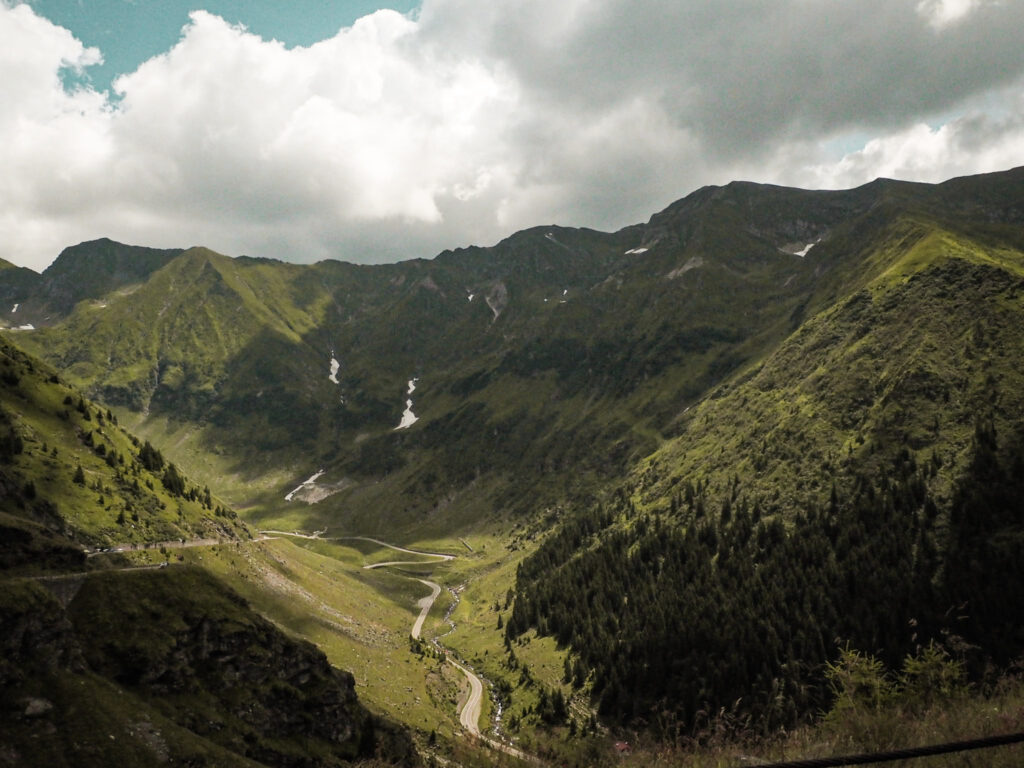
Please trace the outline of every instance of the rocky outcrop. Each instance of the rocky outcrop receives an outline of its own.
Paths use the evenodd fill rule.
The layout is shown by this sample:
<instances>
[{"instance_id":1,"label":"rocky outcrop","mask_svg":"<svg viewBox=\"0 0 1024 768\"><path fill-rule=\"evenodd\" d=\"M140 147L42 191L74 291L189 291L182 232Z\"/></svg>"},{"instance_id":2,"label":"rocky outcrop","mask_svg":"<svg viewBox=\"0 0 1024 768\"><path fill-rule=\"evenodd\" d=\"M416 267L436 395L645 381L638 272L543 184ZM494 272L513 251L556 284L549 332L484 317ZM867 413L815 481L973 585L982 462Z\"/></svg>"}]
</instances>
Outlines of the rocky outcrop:
<instances>
[{"instance_id":1,"label":"rocky outcrop","mask_svg":"<svg viewBox=\"0 0 1024 768\"><path fill-rule=\"evenodd\" d=\"M184 567L145 572L93 574L86 579L66 610L37 584L23 580L0 604L3 631L0 635L0 689L11 692L10 700L1 702L4 715L36 734L48 719L59 728L76 726L65 721L81 708L59 698L66 685L40 686L40 679L74 676L82 686L111 683L150 708L150 715L178 725L200 741L261 764L299 768L343 765L368 757L403 766L419 762L408 733L368 713L357 700L352 675L332 667L316 646L290 638L250 609L245 601L203 571ZM171 763L183 756L174 754L177 741L161 745ZM106 726L111 733L122 732L131 724L117 721ZM131 733L150 733L132 726Z\"/></svg>"}]
</instances>

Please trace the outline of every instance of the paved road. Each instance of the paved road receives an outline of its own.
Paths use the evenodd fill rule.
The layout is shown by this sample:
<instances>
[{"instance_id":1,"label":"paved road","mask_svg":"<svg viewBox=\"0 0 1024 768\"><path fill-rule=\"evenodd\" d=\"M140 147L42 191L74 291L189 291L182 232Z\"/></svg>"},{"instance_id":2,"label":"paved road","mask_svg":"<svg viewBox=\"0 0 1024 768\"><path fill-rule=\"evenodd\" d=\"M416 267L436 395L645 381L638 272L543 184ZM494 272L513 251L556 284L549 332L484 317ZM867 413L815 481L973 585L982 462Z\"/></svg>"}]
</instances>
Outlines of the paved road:
<instances>
[{"instance_id":1,"label":"paved road","mask_svg":"<svg viewBox=\"0 0 1024 768\"><path fill-rule=\"evenodd\" d=\"M470 693L460 713L460 724L472 735L477 738L482 737L478 725L481 713L483 688L482 681L466 667L452 659L449 659L453 665L461 671L468 678L470 685Z\"/></svg>"},{"instance_id":2,"label":"paved road","mask_svg":"<svg viewBox=\"0 0 1024 768\"><path fill-rule=\"evenodd\" d=\"M447 660L465 675L470 685L469 696L458 712L460 724L473 737L497 750L526 761L537 762L537 758L513 747L484 735L479 728L479 721L482 713L483 683L468 667L456 661L446 652ZM412 550L394 545L375 538L358 536L325 538L322 530L309 535L296 531L292 532L269 530L261 530L260 534L274 534L329 541L353 540L368 541L400 552L438 559L438 562L453 560L453 555ZM420 638L423 624L442 588L436 582L407 576L431 588L431 594L417 601L416 606L421 609L411 629L411 635L415 640ZM390 561L364 565L363 569L373 569L392 566L429 564L430 561ZM435 638L432 643L444 650Z\"/></svg>"},{"instance_id":3,"label":"paved road","mask_svg":"<svg viewBox=\"0 0 1024 768\"><path fill-rule=\"evenodd\" d=\"M431 594L419 600L416 604L421 610L419 615L413 625L411 632L413 639L419 639L424 621L437 597L438 597L441 591L441 586L437 583L422 579L416 579L423 584L431 588L432 592Z\"/></svg>"},{"instance_id":4,"label":"paved road","mask_svg":"<svg viewBox=\"0 0 1024 768\"><path fill-rule=\"evenodd\" d=\"M138 543L117 545L107 548L86 552L86 557L93 557L101 555L159 549L163 548L170 549L177 549L197 547L206 547L239 543L244 543L250 541L264 541L273 539L275 537L262 535L254 539L188 539L184 540L178 539L159 542Z\"/></svg>"}]
</instances>

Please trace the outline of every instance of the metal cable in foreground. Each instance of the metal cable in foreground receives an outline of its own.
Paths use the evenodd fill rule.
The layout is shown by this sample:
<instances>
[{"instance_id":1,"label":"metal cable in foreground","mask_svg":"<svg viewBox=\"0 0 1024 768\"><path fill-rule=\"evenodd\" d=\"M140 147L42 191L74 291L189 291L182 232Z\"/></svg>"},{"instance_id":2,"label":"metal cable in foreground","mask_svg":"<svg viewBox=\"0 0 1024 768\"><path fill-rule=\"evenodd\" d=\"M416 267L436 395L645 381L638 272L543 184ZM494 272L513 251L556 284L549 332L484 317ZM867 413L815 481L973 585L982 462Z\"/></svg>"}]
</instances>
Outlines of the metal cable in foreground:
<instances>
[{"instance_id":1,"label":"metal cable in foreground","mask_svg":"<svg viewBox=\"0 0 1024 768\"><path fill-rule=\"evenodd\" d=\"M1024 733L1016 733L976 739L883 752L823 758L817 758L762 764L758 768L838 768L842 766L848 766L878 763L987 748L1024 742Z\"/></svg>"}]
</instances>

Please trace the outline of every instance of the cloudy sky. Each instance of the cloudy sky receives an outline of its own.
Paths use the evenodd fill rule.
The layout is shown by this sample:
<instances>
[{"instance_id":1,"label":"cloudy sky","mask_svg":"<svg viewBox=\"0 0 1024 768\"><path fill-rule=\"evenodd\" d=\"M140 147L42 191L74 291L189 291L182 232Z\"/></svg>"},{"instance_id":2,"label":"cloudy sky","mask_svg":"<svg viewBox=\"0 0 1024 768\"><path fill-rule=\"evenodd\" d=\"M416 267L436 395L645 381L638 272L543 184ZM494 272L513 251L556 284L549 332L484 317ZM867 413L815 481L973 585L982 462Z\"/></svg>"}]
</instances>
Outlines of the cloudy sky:
<instances>
[{"instance_id":1,"label":"cloudy sky","mask_svg":"<svg viewBox=\"0 0 1024 768\"><path fill-rule=\"evenodd\" d=\"M743 179L816 188L852 187L880 176L927 181L1024 165L1024 0L421 0L396 0L386 7L368 0L209 0L0 0L0 258L41 271L67 245L99 237L164 248L202 244L229 255L248 254L305 262L331 257L366 263L435 255L442 248L493 243L521 227L551 223L611 230L639 221L702 185Z\"/></svg>"}]
</instances>

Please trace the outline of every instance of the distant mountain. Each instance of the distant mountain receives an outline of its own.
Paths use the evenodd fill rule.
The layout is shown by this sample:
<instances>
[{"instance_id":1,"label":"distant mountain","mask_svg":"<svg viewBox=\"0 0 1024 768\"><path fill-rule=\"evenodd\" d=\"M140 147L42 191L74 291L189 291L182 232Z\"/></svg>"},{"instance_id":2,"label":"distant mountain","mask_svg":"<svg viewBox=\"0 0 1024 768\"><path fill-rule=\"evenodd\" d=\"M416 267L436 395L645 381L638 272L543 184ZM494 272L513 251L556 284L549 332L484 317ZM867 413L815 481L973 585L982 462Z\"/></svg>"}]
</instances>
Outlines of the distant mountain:
<instances>
[{"instance_id":1,"label":"distant mountain","mask_svg":"<svg viewBox=\"0 0 1024 768\"><path fill-rule=\"evenodd\" d=\"M7 326L16 326L26 324L20 322L17 312L26 297L30 296L36 288L40 278L39 274L29 269L18 267L0 258L0 327Z\"/></svg>"},{"instance_id":2,"label":"distant mountain","mask_svg":"<svg viewBox=\"0 0 1024 768\"><path fill-rule=\"evenodd\" d=\"M18 311L4 317L12 327L29 323L39 326L56 322L65 316L81 301L99 299L107 294L139 284L175 256L181 253L181 249L163 250L123 245L104 238L66 248L41 275L20 267L15 275L0 266L0 298L7 304L19 303Z\"/></svg>"},{"instance_id":3,"label":"distant mountain","mask_svg":"<svg viewBox=\"0 0 1024 768\"><path fill-rule=\"evenodd\" d=\"M205 481L202 456L220 456L216 465L245 478L246 491L290 472L296 483L321 467L337 495L315 509L324 518L347 499L387 501L392 524L407 523L470 488L488 506L524 508L599 487L688 427L683 414L742 371L749 376L807 322L894 275L908 275L928 264L921 256L923 246L1015 250L1020 244L1022 170L1018 170L935 185L880 181L850 191L818 192L744 183L701 189L641 224L611 234L551 226L522 231L492 247L447 251L432 259L369 267L327 261L305 267L262 259L230 259L203 249L157 252L110 244L68 249L47 273L29 303L69 305L63 276L88 273L99 249L105 254L84 299L56 324L24 337L24 342L101 401L139 414L137 428L154 437L175 435L182 461ZM396 432L409 399L418 422Z\"/></svg>"}]
</instances>

